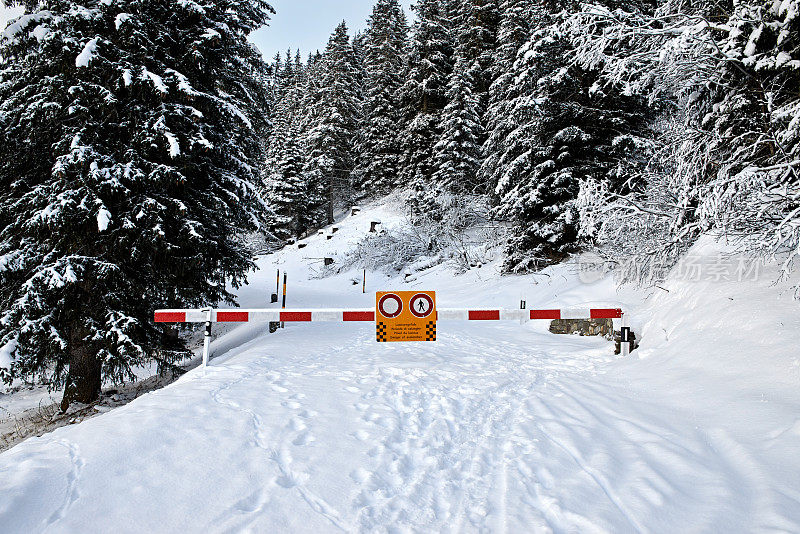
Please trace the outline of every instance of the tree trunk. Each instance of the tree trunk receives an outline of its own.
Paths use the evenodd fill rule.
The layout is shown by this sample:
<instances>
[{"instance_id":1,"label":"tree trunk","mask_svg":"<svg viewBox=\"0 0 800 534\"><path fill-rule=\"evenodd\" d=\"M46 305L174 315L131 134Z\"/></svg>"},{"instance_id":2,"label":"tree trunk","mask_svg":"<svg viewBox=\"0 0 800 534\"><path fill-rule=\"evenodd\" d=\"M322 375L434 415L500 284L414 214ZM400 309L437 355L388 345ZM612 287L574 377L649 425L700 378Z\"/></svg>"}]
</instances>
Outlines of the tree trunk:
<instances>
[{"instance_id":1,"label":"tree trunk","mask_svg":"<svg viewBox=\"0 0 800 534\"><path fill-rule=\"evenodd\" d=\"M335 181L334 176L332 173L329 180L329 202L327 208L327 221L328 225L333 224L334 220L334 211Z\"/></svg>"},{"instance_id":2,"label":"tree trunk","mask_svg":"<svg viewBox=\"0 0 800 534\"><path fill-rule=\"evenodd\" d=\"M97 357L96 352L91 345L84 342L71 343L69 369L61 407L62 411L66 411L71 403L76 402L88 404L99 399L102 385L101 377L102 363Z\"/></svg>"}]
</instances>

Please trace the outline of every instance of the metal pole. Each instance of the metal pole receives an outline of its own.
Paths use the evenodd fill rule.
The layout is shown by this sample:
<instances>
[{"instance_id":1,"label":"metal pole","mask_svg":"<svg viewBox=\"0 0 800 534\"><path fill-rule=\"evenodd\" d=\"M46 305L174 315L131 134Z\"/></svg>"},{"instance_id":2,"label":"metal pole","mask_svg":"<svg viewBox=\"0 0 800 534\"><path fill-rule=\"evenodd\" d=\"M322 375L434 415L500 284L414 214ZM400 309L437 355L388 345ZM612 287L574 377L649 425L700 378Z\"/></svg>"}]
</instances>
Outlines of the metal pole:
<instances>
[{"instance_id":1,"label":"metal pole","mask_svg":"<svg viewBox=\"0 0 800 534\"><path fill-rule=\"evenodd\" d=\"M366 269L364 269L363 272L362 292L363 293L365 293L366 275Z\"/></svg>"},{"instance_id":2,"label":"metal pole","mask_svg":"<svg viewBox=\"0 0 800 534\"><path fill-rule=\"evenodd\" d=\"M626 357L630 355L631 344L630 341L630 328L628 325L627 315L623 313L621 320L620 342L621 356Z\"/></svg>"},{"instance_id":3,"label":"metal pole","mask_svg":"<svg viewBox=\"0 0 800 534\"><path fill-rule=\"evenodd\" d=\"M282 310L286 308L286 296L287 278L287 274L284 270L283 292L282 306ZM281 328L284 328L284 322L281 322Z\"/></svg>"},{"instance_id":4,"label":"metal pole","mask_svg":"<svg viewBox=\"0 0 800 534\"><path fill-rule=\"evenodd\" d=\"M280 291L280 269L277 269L276 274L276 292L271 295L270 303L278 303L279 299ZM277 331L278 327L280 326L279 322L269 322L269 333L273 333Z\"/></svg>"},{"instance_id":5,"label":"metal pole","mask_svg":"<svg viewBox=\"0 0 800 534\"><path fill-rule=\"evenodd\" d=\"M211 308L207 308L209 309L203 310L207 312L207 319L205 325L204 337L203 360L203 369L205 370L207 366L209 358L210 340L211 334L212 316L212 312Z\"/></svg>"}]
</instances>

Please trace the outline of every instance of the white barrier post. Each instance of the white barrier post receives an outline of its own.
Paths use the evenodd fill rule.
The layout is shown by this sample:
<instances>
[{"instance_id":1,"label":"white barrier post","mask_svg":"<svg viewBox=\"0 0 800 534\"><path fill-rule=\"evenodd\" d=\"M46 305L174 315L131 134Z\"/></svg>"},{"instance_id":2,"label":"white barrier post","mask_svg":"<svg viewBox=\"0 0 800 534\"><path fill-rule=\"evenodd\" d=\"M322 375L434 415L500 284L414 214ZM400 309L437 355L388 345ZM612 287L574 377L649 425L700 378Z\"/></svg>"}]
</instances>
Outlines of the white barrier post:
<instances>
[{"instance_id":1,"label":"white barrier post","mask_svg":"<svg viewBox=\"0 0 800 534\"><path fill-rule=\"evenodd\" d=\"M628 325L627 314L623 313L621 318L620 341L621 357L628 357L630 354L631 345L630 340L630 328Z\"/></svg>"},{"instance_id":2,"label":"white barrier post","mask_svg":"<svg viewBox=\"0 0 800 534\"><path fill-rule=\"evenodd\" d=\"M207 366L209 357L210 342L212 319L212 308L207 308L202 310L202 311L207 313L207 318L205 326L204 337L203 360L203 369L205 370Z\"/></svg>"}]
</instances>

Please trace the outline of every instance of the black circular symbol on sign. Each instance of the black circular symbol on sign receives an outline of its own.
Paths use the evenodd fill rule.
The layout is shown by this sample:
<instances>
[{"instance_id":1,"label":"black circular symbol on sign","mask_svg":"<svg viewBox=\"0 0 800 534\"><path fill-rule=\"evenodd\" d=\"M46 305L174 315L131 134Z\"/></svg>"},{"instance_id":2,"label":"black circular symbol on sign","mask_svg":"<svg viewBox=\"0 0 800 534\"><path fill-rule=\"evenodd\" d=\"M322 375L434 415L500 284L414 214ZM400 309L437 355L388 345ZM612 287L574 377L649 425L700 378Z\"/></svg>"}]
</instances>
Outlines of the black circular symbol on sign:
<instances>
[{"instance_id":1,"label":"black circular symbol on sign","mask_svg":"<svg viewBox=\"0 0 800 534\"><path fill-rule=\"evenodd\" d=\"M402 311L403 306L402 301L398 295L392 294L385 294L379 301L378 308L382 315L387 318L393 318L398 316Z\"/></svg>"},{"instance_id":2,"label":"black circular symbol on sign","mask_svg":"<svg viewBox=\"0 0 800 534\"><path fill-rule=\"evenodd\" d=\"M432 313L434 305L433 300L426 294L421 293L413 296L410 301L410 310L415 317L422 318L426 317Z\"/></svg>"}]
</instances>

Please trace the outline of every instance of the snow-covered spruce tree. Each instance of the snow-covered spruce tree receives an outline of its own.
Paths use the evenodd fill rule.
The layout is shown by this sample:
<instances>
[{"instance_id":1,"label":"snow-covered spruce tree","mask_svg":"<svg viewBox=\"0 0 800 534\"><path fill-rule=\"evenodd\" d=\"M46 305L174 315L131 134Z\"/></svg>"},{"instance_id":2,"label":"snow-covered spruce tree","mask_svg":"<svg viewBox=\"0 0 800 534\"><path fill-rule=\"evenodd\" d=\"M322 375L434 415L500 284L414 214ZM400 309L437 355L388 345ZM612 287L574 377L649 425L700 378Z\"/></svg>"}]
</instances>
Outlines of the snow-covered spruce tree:
<instances>
[{"instance_id":1,"label":"snow-covered spruce tree","mask_svg":"<svg viewBox=\"0 0 800 534\"><path fill-rule=\"evenodd\" d=\"M339 199L352 197L350 179L354 163L354 139L361 116L362 89L357 83L359 76L356 60L346 25L343 21L331 36L316 73L316 79L312 84L312 109L308 110L311 116L306 139L307 161L305 171L310 198L324 198L324 205L314 207L324 216L316 220L317 225L333 224L334 206Z\"/></svg>"},{"instance_id":2,"label":"snow-covered spruce tree","mask_svg":"<svg viewBox=\"0 0 800 534\"><path fill-rule=\"evenodd\" d=\"M517 92L524 87L516 82L514 65L519 49L526 43L538 11L542 9L539 5L528 0L502 0L500 5L501 17L497 39L497 49L494 60L491 76L493 80L488 91L487 104L484 120L487 138L482 148L481 167L477 175L481 183L491 186L498 183L504 167L501 159L505 152L505 144L511 134L518 126L518 122L513 116L513 105L521 95Z\"/></svg>"},{"instance_id":3,"label":"snow-covered spruce tree","mask_svg":"<svg viewBox=\"0 0 800 534\"><path fill-rule=\"evenodd\" d=\"M498 0L450 0L453 11L458 56L464 60L468 67L468 73L473 84L472 91L478 101L481 114L485 111L488 99L488 91L492 81L497 50L497 35L501 18Z\"/></svg>"},{"instance_id":4,"label":"snow-covered spruce tree","mask_svg":"<svg viewBox=\"0 0 800 534\"><path fill-rule=\"evenodd\" d=\"M363 49L365 80L365 96L364 117L359 141L358 164L354 172L356 188L365 194L386 193L399 183L399 128L398 91L403 82L404 50L409 26L398 0L378 0L373 9L363 41Z\"/></svg>"},{"instance_id":5,"label":"snow-covered spruce tree","mask_svg":"<svg viewBox=\"0 0 800 534\"><path fill-rule=\"evenodd\" d=\"M269 233L279 240L284 241L294 237L300 237L307 228L306 215L308 208L307 189L303 174L304 156L300 144L301 138L299 112L299 96L296 87L283 90L283 98L276 104L267 162L263 196L272 211L268 225Z\"/></svg>"},{"instance_id":6,"label":"snow-covered spruce tree","mask_svg":"<svg viewBox=\"0 0 800 534\"><path fill-rule=\"evenodd\" d=\"M255 229L265 209L253 187L262 153L261 138L261 56L247 41L247 35L267 22L271 7L262 1L209 3L140 0L78 4L56 0L44 0L6 28L0 48L0 351L6 356L4 378L35 378L66 389L62 406L96 400L103 379L119 380L132 376L131 367L145 362L167 339L152 322L153 308L203 305L232 298L225 283L239 284L252 263L252 256L232 235Z\"/></svg>"},{"instance_id":7,"label":"snow-covered spruce tree","mask_svg":"<svg viewBox=\"0 0 800 534\"><path fill-rule=\"evenodd\" d=\"M446 95L448 102L442 113L442 132L437 143L434 147L434 169L433 182L439 191L455 194L474 193L478 187L476 180L477 173L480 163L480 139L483 133L478 108L477 98L472 93L473 83L471 71L465 59L459 58L454 68Z\"/></svg>"},{"instance_id":8,"label":"snow-covered spruce tree","mask_svg":"<svg viewBox=\"0 0 800 534\"><path fill-rule=\"evenodd\" d=\"M362 94L365 94L365 82L366 78L365 65L366 36L364 31L357 31L353 37L352 40L353 55L355 68L355 77L356 85L362 88Z\"/></svg>"},{"instance_id":9,"label":"snow-covered spruce tree","mask_svg":"<svg viewBox=\"0 0 800 534\"><path fill-rule=\"evenodd\" d=\"M412 210L417 213L430 211L435 204L435 192L433 186L433 148L438 141L441 130L441 114L447 102L446 95L448 82L454 64L452 25L442 0L421 0L411 8L417 11L409 47L407 76L399 94L403 125L400 142L403 151L400 177L403 183L410 184L413 192L409 200Z\"/></svg>"},{"instance_id":10,"label":"snow-covered spruce tree","mask_svg":"<svg viewBox=\"0 0 800 534\"><path fill-rule=\"evenodd\" d=\"M276 56L274 63L270 67L273 73L270 96L273 100L273 104L270 108L271 113L270 117L271 129L270 134L267 139L266 150L267 163L265 167L266 172L270 172L281 155L286 139L293 114L297 105L296 94L287 94L294 84L295 78L288 50L286 53L287 63L283 62L280 55Z\"/></svg>"},{"instance_id":11,"label":"snow-covered spruce tree","mask_svg":"<svg viewBox=\"0 0 800 534\"><path fill-rule=\"evenodd\" d=\"M273 213L269 221L270 233L282 241L302 236L308 228L306 218L307 203L306 185L303 173L303 158L299 143L299 136L294 127L290 126L287 137L277 158L271 162L271 171L267 178L265 193L265 199Z\"/></svg>"},{"instance_id":12,"label":"snow-covered spruce tree","mask_svg":"<svg viewBox=\"0 0 800 534\"><path fill-rule=\"evenodd\" d=\"M294 237L300 237L308 227L307 219L308 203L307 186L303 176L304 155L301 145L303 122L301 105L304 87L304 67L297 56L293 59L287 51L285 66L277 72L278 93L280 97L273 107L271 134L269 138L263 192L265 200L273 212L268 225L269 233L281 241Z\"/></svg>"},{"instance_id":13,"label":"snow-covered spruce tree","mask_svg":"<svg viewBox=\"0 0 800 534\"><path fill-rule=\"evenodd\" d=\"M498 204L495 215L510 221L516 226L516 234L509 246L506 269L513 271L537 269L562 259L578 249L577 215L574 204L581 180L611 181L616 189L633 187L618 170L637 144L637 135L642 126L645 110L639 98L626 96L614 88L599 85L599 72L573 64L574 50L564 26L564 11L549 14L543 10L537 20L537 26L528 43L521 48L514 66L515 94L508 119L517 125L504 140L502 153L497 160L502 169L495 190Z\"/></svg>"}]
</instances>

